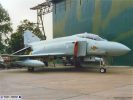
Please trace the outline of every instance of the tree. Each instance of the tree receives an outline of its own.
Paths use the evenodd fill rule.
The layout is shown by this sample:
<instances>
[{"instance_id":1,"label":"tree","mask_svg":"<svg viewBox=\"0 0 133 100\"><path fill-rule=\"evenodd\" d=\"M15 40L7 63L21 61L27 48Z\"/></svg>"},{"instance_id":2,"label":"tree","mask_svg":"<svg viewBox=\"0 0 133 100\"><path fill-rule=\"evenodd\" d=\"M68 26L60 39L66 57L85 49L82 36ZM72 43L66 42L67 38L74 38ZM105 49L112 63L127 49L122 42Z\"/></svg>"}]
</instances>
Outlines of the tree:
<instances>
[{"instance_id":1,"label":"tree","mask_svg":"<svg viewBox=\"0 0 133 100\"><path fill-rule=\"evenodd\" d=\"M18 25L16 32L11 35L11 38L9 42L9 46L8 51L13 52L14 52L24 47L23 40L23 35L24 31L29 30L40 38L40 39L44 39L44 35L43 37L42 33L38 27L33 23L27 20L23 20L23 22L22 20L19 26Z\"/></svg>"},{"instance_id":2,"label":"tree","mask_svg":"<svg viewBox=\"0 0 133 100\"><path fill-rule=\"evenodd\" d=\"M5 51L5 45L3 43L2 34L4 34L6 36L7 33L12 31L10 19L8 12L3 8L1 4L0 5L0 53L4 53Z\"/></svg>"}]
</instances>

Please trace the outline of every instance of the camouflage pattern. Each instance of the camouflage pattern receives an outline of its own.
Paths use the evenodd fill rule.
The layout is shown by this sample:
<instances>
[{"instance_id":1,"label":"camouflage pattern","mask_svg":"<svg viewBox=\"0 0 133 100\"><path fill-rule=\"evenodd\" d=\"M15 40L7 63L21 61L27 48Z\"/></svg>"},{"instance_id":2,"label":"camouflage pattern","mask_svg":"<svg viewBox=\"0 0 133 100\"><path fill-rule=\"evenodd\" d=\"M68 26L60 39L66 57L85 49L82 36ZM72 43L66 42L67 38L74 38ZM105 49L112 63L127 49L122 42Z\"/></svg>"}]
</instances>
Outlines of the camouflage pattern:
<instances>
[{"instance_id":1,"label":"camouflage pattern","mask_svg":"<svg viewBox=\"0 0 133 100\"><path fill-rule=\"evenodd\" d=\"M100 35L100 36L112 41L115 41L120 42L127 46L131 49L133 50L133 0L65 0L62 2L58 2L55 6L54 4L53 15L53 28L54 38L57 37L67 36L70 35L85 32L96 34ZM113 64L118 65L128 65L133 66L133 51L130 52L130 53L124 56L118 57L113 59Z\"/></svg>"}]
</instances>

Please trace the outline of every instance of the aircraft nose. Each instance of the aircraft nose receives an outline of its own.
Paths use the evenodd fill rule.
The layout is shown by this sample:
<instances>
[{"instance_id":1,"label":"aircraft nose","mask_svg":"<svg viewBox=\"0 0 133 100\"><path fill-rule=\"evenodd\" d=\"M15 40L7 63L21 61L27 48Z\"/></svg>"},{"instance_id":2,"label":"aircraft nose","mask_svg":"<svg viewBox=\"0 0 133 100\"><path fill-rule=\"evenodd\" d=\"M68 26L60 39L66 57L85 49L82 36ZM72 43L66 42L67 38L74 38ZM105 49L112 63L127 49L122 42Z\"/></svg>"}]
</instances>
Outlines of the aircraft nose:
<instances>
[{"instance_id":1,"label":"aircraft nose","mask_svg":"<svg viewBox=\"0 0 133 100\"><path fill-rule=\"evenodd\" d=\"M108 53L111 55L116 56L124 55L125 54L129 52L130 50L131 52L131 49L124 45L120 43L114 42L110 42L110 49Z\"/></svg>"}]
</instances>

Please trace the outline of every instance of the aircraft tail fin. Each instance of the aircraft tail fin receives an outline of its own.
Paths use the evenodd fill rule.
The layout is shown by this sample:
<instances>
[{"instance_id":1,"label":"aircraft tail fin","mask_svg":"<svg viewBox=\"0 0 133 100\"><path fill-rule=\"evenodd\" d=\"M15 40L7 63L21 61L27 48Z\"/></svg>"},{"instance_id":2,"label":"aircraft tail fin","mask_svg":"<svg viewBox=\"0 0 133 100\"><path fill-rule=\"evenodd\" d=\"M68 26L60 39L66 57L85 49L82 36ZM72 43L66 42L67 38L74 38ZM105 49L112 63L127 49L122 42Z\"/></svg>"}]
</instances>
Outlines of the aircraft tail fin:
<instances>
[{"instance_id":1,"label":"aircraft tail fin","mask_svg":"<svg viewBox=\"0 0 133 100\"><path fill-rule=\"evenodd\" d=\"M41 41L41 39L32 33L32 32L28 30L24 32L24 43L25 47L29 46L27 45L34 42Z\"/></svg>"}]
</instances>

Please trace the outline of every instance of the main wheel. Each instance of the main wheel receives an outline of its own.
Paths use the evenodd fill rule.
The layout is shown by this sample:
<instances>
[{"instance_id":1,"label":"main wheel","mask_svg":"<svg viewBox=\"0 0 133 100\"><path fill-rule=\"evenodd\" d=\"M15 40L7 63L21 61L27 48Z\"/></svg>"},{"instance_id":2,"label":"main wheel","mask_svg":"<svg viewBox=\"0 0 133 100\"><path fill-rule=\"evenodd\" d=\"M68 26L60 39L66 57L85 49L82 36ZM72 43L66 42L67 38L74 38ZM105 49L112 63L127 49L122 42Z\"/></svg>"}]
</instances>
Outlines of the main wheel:
<instances>
[{"instance_id":1,"label":"main wheel","mask_svg":"<svg viewBox=\"0 0 133 100\"><path fill-rule=\"evenodd\" d=\"M75 67L77 68L81 68L81 64L79 62L75 62Z\"/></svg>"},{"instance_id":2,"label":"main wheel","mask_svg":"<svg viewBox=\"0 0 133 100\"><path fill-rule=\"evenodd\" d=\"M74 57L72 62L75 67L77 68L81 68L82 66L81 67L81 62L80 58L76 57Z\"/></svg>"},{"instance_id":3,"label":"main wheel","mask_svg":"<svg viewBox=\"0 0 133 100\"><path fill-rule=\"evenodd\" d=\"M28 67L28 72L34 72L35 71L34 67Z\"/></svg>"},{"instance_id":4,"label":"main wheel","mask_svg":"<svg viewBox=\"0 0 133 100\"><path fill-rule=\"evenodd\" d=\"M100 73L106 73L106 69L104 68L100 68Z\"/></svg>"},{"instance_id":5,"label":"main wheel","mask_svg":"<svg viewBox=\"0 0 133 100\"><path fill-rule=\"evenodd\" d=\"M46 60L44 63L47 68L48 66L48 62Z\"/></svg>"}]
</instances>

